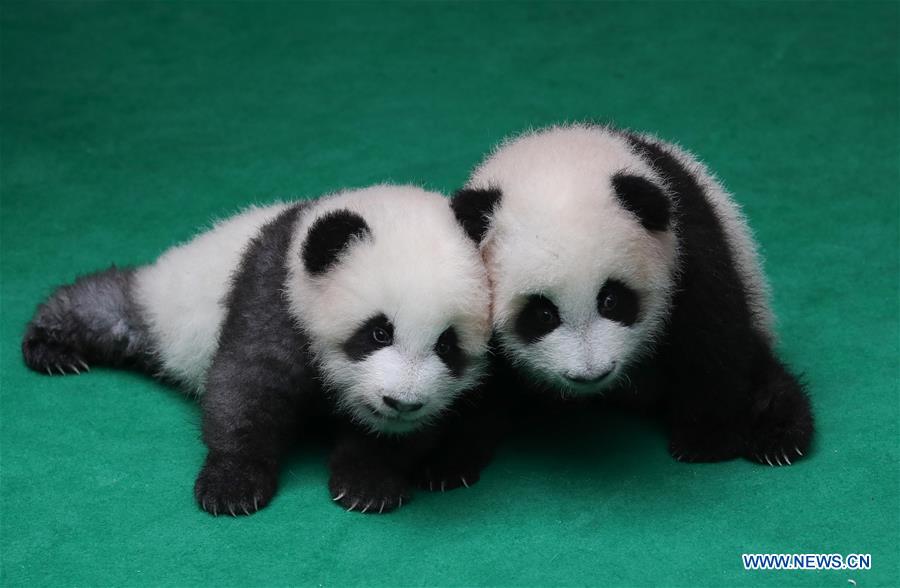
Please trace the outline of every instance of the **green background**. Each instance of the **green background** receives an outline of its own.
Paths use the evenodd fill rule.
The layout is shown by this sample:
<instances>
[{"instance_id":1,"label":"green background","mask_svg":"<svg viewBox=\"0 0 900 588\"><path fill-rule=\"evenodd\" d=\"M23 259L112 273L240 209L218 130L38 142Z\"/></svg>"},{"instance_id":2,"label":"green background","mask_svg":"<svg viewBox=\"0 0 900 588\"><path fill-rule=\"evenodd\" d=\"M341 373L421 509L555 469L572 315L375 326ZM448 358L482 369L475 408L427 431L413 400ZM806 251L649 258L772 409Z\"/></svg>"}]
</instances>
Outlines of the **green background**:
<instances>
[{"instance_id":1,"label":"green background","mask_svg":"<svg viewBox=\"0 0 900 588\"><path fill-rule=\"evenodd\" d=\"M898 3L291 4L283 3L2 3L2 17L2 324L2 585L300 584L309 585L758 585L887 585L900 583L898 308L899 185ZM662 432L637 418L612 414L521 436L507 445L476 487L443 495L422 495L397 513L382 518L342 512L328 500L323 447L303 447L285 470L281 491L269 508L249 518L211 518L195 507L190 490L204 454L195 403L141 375L98 369L81 377L43 377L25 370L18 340L35 306L55 285L109 264L143 264L210 221L246 205L386 181L415 182L447 192L459 186L480 156L504 135L532 126L586 119L607 120L678 141L707 161L742 202L764 250L780 323L782 353L810 382L820 434L810 457L791 468L775 469L740 461L710 465L680 465L668 457ZM872 553L873 570L861 572L745 572L742 552Z\"/></svg>"}]
</instances>

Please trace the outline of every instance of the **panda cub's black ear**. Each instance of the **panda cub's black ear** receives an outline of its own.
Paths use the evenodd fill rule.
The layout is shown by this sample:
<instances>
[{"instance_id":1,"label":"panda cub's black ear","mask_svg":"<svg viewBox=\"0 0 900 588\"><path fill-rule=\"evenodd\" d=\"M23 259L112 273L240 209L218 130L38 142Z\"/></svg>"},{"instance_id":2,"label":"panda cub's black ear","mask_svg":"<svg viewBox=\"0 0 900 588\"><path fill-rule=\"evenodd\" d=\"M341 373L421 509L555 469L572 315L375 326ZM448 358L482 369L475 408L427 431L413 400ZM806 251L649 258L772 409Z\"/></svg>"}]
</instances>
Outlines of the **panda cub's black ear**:
<instances>
[{"instance_id":1,"label":"panda cub's black ear","mask_svg":"<svg viewBox=\"0 0 900 588\"><path fill-rule=\"evenodd\" d=\"M336 262L339 256L348 246L353 241L364 237L371 233L370 228L362 217L348 210L337 210L326 213L315 221L309 230L301 251L302 260L307 271L314 276L324 273Z\"/></svg>"},{"instance_id":2,"label":"panda cub's black ear","mask_svg":"<svg viewBox=\"0 0 900 588\"><path fill-rule=\"evenodd\" d=\"M451 200L451 207L458 221L468 235L476 244L480 244L490 224L491 215L502 197L502 192L497 188L463 188L454 193Z\"/></svg>"},{"instance_id":3,"label":"panda cub's black ear","mask_svg":"<svg viewBox=\"0 0 900 588\"><path fill-rule=\"evenodd\" d=\"M619 173L612 177L612 182L616 198L625 209L635 214L642 225L650 231L664 231L669 227L671 212L671 202L661 188L649 180L641 176Z\"/></svg>"}]
</instances>

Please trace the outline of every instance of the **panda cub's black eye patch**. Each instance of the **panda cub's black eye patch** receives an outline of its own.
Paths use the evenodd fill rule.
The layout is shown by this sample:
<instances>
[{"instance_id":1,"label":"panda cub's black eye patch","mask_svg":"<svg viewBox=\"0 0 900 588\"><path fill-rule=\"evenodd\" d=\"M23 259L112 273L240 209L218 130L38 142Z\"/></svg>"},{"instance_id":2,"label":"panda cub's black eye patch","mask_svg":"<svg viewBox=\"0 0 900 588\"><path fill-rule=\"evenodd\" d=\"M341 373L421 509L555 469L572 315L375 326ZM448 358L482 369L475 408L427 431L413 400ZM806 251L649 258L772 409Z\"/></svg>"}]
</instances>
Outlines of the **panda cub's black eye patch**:
<instances>
[{"instance_id":1,"label":"panda cub's black eye patch","mask_svg":"<svg viewBox=\"0 0 900 588\"><path fill-rule=\"evenodd\" d=\"M640 309L639 297L637 293L622 282L614 279L608 279L601 289L597 298L598 312L603 317L620 323L626 326L630 326L636 322Z\"/></svg>"},{"instance_id":2,"label":"panda cub's black eye patch","mask_svg":"<svg viewBox=\"0 0 900 588\"><path fill-rule=\"evenodd\" d=\"M445 365L454 377L458 377L464 372L466 361L465 355L459 345L458 336L454 328L451 326L444 331L439 337L434 348L435 352Z\"/></svg>"},{"instance_id":3,"label":"panda cub's black eye patch","mask_svg":"<svg viewBox=\"0 0 900 588\"><path fill-rule=\"evenodd\" d=\"M522 341L526 343L534 343L557 328L561 323L558 309L555 304L542 295L531 295L517 317L514 326L515 331Z\"/></svg>"},{"instance_id":4,"label":"panda cub's black eye patch","mask_svg":"<svg viewBox=\"0 0 900 588\"><path fill-rule=\"evenodd\" d=\"M384 314L379 314L370 318L355 331L343 344L343 350L352 361L361 361L374 352L393 343L393 325Z\"/></svg>"}]
</instances>

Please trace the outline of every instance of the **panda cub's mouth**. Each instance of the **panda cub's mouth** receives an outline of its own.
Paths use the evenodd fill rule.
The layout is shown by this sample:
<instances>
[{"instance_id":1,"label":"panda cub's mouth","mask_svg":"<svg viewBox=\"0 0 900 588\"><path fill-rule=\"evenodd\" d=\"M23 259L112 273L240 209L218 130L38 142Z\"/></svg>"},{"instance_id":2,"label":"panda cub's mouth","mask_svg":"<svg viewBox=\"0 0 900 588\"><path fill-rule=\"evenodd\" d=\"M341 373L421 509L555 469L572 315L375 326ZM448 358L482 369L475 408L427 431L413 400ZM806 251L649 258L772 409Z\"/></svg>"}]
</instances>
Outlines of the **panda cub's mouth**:
<instances>
[{"instance_id":1,"label":"panda cub's mouth","mask_svg":"<svg viewBox=\"0 0 900 588\"><path fill-rule=\"evenodd\" d=\"M613 362L610 368L603 373L589 378L571 377L566 375L561 377L568 389L574 393L595 393L601 391L611 384L615 379L617 363Z\"/></svg>"},{"instance_id":2,"label":"panda cub's mouth","mask_svg":"<svg viewBox=\"0 0 900 588\"><path fill-rule=\"evenodd\" d=\"M403 432L410 431L420 426L426 420L423 418L424 413L420 412L415 415L409 414L388 414L376 408L368 403L363 403L364 408L368 411L370 418L377 423L377 428L392 432Z\"/></svg>"}]
</instances>

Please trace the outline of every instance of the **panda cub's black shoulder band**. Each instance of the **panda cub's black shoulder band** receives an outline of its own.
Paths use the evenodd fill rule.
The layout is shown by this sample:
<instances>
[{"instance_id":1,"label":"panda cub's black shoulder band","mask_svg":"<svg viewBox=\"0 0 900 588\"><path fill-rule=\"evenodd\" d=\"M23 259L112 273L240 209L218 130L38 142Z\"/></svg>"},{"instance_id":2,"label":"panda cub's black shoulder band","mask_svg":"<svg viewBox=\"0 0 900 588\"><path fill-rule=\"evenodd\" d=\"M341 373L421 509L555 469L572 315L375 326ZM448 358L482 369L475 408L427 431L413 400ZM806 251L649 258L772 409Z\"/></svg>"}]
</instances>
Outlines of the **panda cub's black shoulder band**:
<instances>
[{"instance_id":1,"label":"panda cub's black shoulder band","mask_svg":"<svg viewBox=\"0 0 900 588\"><path fill-rule=\"evenodd\" d=\"M475 188L464 188L459 190L452 195L451 207L458 221L468 235L476 244L480 243L489 226L491 216L502 196L501 190L494 187L485 189Z\"/></svg>"},{"instance_id":2,"label":"panda cub's black shoulder band","mask_svg":"<svg viewBox=\"0 0 900 588\"><path fill-rule=\"evenodd\" d=\"M336 210L325 214L316 220L310 228L301 250L302 260L307 271L312 275L320 275L330 268L337 260L339 255L345 250L354 239L360 239L370 234L370 228L361 216L348 210Z\"/></svg>"}]
</instances>

